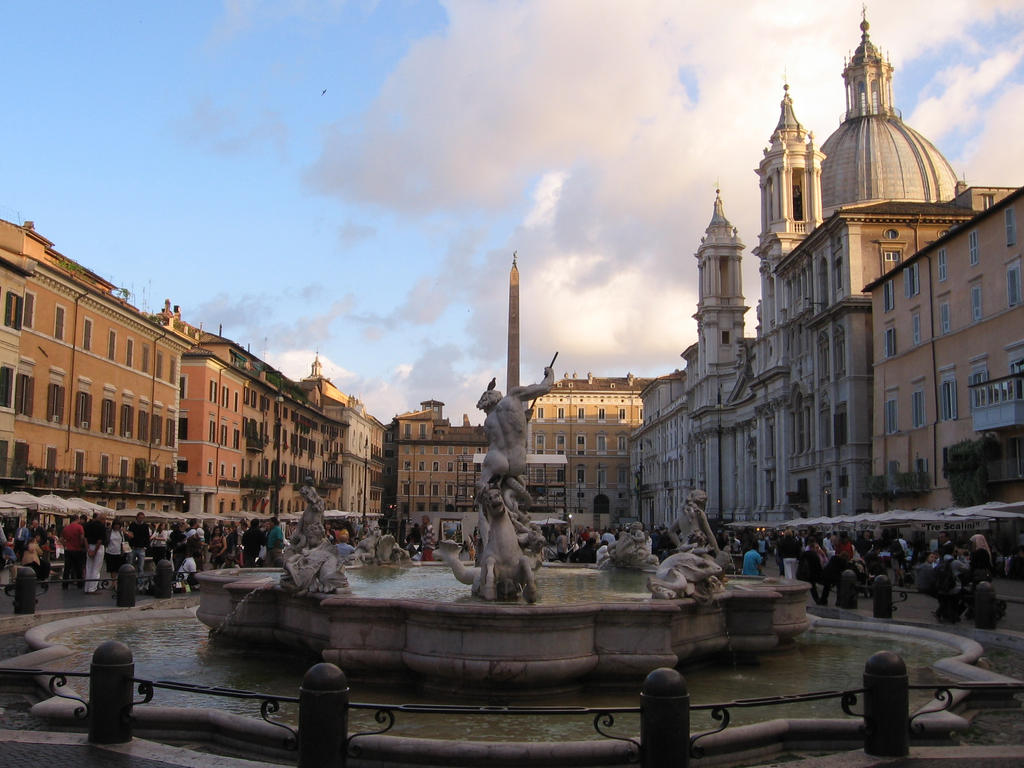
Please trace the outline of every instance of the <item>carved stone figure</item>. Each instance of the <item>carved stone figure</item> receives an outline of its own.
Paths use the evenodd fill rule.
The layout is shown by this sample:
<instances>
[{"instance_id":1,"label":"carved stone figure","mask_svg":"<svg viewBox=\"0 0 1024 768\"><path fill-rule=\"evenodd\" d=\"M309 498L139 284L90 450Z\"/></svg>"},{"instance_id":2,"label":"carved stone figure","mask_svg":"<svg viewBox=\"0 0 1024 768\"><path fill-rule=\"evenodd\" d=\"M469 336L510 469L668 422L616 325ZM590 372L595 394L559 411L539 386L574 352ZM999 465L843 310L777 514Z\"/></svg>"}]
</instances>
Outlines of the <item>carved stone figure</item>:
<instances>
[{"instance_id":1,"label":"carved stone figure","mask_svg":"<svg viewBox=\"0 0 1024 768\"><path fill-rule=\"evenodd\" d=\"M725 589L720 578L724 570L704 547L695 547L686 551L673 554L661 563L655 575L648 579L647 586L654 598L665 599L673 599L691 597L702 603L707 602Z\"/></svg>"},{"instance_id":2,"label":"carved stone figure","mask_svg":"<svg viewBox=\"0 0 1024 768\"><path fill-rule=\"evenodd\" d=\"M312 478L306 478L300 489L300 494L306 501L306 506L296 527L290 539L291 546L296 550L316 547L326 536L324 517L325 506L312 483Z\"/></svg>"},{"instance_id":3,"label":"carved stone figure","mask_svg":"<svg viewBox=\"0 0 1024 768\"><path fill-rule=\"evenodd\" d=\"M511 513L519 535L524 536L530 531L528 514L519 510L519 504L529 505L532 501L526 489L527 457L527 416L526 401L535 399L549 392L554 382L554 369L550 365L544 369L544 379L538 384L516 387L504 396L495 388L493 380L476 405L487 414L484 423L484 432L488 442L488 449L483 462L477 488L478 498L488 487L499 487L504 497L505 505ZM481 509L479 523L481 539L486 545L488 520Z\"/></svg>"},{"instance_id":4,"label":"carved stone figure","mask_svg":"<svg viewBox=\"0 0 1024 768\"><path fill-rule=\"evenodd\" d=\"M346 594L350 592L347 578L335 545L325 538L315 547L306 549L299 553L286 557L284 565L285 573L280 582L282 588L287 589L297 595L310 594Z\"/></svg>"},{"instance_id":5,"label":"carved stone figure","mask_svg":"<svg viewBox=\"0 0 1024 768\"><path fill-rule=\"evenodd\" d=\"M492 485L479 494L478 505L481 512L488 520L490 533L480 555L479 567L467 566L459 560L460 545L456 542L447 540L441 542L434 555L451 567L454 575L460 582L472 585L472 594L487 600L516 600L520 593L527 602L532 603L538 598L533 571L540 560L536 553L531 557L520 548L519 537L500 489Z\"/></svg>"},{"instance_id":6,"label":"carved stone figure","mask_svg":"<svg viewBox=\"0 0 1024 768\"><path fill-rule=\"evenodd\" d=\"M326 537L324 522L324 504L309 478L299 492L307 503L296 529L290 538L291 547L284 558L284 571L280 583L281 587L296 594L343 594L349 591L348 581L335 545Z\"/></svg>"},{"instance_id":7,"label":"carved stone figure","mask_svg":"<svg viewBox=\"0 0 1024 768\"><path fill-rule=\"evenodd\" d=\"M694 489L688 495L683 508L673 522L668 526L667 534L675 546L675 552L687 551L693 547L703 547L728 574L734 572L734 565L728 553L720 550L705 513L707 495L703 490Z\"/></svg>"},{"instance_id":8,"label":"carved stone figure","mask_svg":"<svg viewBox=\"0 0 1024 768\"><path fill-rule=\"evenodd\" d=\"M598 551L598 567L614 567L638 569L658 565L658 558L651 552L651 543L641 523L635 521L627 531L621 532L617 540L611 545L607 547L606 558L601 558L601 550Z\"/></svg>"},{"instance_id":9,"label":"carved stone figure","mask_svg":"<svg viewBox=\"0 0 1024 768\"><path fill-rule=\"evenodd\" d=\"M687 544L695 544L705 547L716 556L718 552L717 542L712 532L705 513L705 509L707 502L707 495L705 491L698 489L693 489L688 495L683 508L677 517L668 527L667 534L677 549Z\"/></svg>"},{"instance_id":10,"label":"carved stone figure","mask_svg":"<svg viewBox=\"0 0 1024 768\"><path fill-rule=\"evenodd\" d=\"M358 543L354 552L345 559L347 563L360 563L364 565L411 565L411 559L407 551L398 546L392 534L381 534L379 529L374 529L369 535L365 537Z\"/></svg>"}]
</instances>

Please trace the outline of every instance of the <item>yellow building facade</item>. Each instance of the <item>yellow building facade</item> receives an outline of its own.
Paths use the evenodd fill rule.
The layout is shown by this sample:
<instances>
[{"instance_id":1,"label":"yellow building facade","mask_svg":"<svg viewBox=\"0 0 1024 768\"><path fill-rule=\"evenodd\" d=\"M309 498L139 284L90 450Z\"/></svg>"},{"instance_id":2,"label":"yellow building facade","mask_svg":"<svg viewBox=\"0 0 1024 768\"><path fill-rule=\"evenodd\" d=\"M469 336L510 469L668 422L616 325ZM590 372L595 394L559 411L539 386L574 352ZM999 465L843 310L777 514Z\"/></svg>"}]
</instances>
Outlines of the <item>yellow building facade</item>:
<instances>
[{"instance_id":1,"label":"yellow building facade","mask_svg":"<svg viewBox=\"0 0 1024 768\"><path fill-rule=\"evenodd\" d=\"M630 516L632 492L629 443L631 433L644 422L641 393L651 380L628 375L624 377L602 377L589 374L584 379L568 375L555 383L551 391L534 402L530 425L529 452L540 455L564 455L567 462L563 471L566 516L571 515L573 527L586 526L603 528ZM548 471L539 463L530 470L535 474Z\"/></svg>"},{"instance_id":2,"label":"yellow building facade","mask_svg":"<svg viewBox=\"0 0 1024 768\"><path fill-rule=\"evenodd\" d=\"M899 263L896 268L871 283L874 371L873 476L870 488L876 509L903 507L943 508L956 502L953 485L961 470L983 479L984 500L1016 501L1024 497L1024 312L1020 218L1024 213L1024 190L967 190L970 202L988 208ZM966 442L985 448L956 455Z\"/></svg>"},{"instance_id":3,"label":"yellow building facade","mask_svg":"<svg viewBox=\"0 0 1024 768\"><path fill-rule=\"evenodd\" d=\"M27 222L24 227L0 221L0 248L11 258L32 260L35 269L24 278L19 350L12 400L15 433L13 460L18 472L24 470L24 485L30 490L57 489L76 493L110 507L173 511L181 508L181 489L176 477L179 363L187 344L129 303L125 292L59 252Z\"/></svg>"}]
</instances>

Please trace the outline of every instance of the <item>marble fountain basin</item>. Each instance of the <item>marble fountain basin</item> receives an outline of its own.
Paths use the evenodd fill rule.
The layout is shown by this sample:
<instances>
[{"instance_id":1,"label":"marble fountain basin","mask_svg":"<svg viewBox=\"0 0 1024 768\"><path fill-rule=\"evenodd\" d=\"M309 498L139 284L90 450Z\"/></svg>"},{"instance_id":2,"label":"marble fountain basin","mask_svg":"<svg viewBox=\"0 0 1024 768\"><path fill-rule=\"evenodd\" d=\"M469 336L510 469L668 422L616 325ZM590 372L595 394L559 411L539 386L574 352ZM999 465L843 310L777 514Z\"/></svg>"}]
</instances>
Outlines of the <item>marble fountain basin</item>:
<instances>
[{"instance_id":1,"label":"marble fountain basin","mask_svg":"<svg viewBox=\"0 0 1024 768\"><path fill-rule=\"evenodd\" d=\"M350 677L388 683L411 683L423 690L497 692L507 695L573 691L589 686L638 685L650 670L707 659L729 651L749 658L785 646L810 626L805 609L808 583L768 577L731 577L719 599L703 604L691 599L661 600L640 592L611 591L574 597L575 602L556 597L545 602L545 580L565 580L574 572L594 569L564 567L541 568L541 601L535 604L486 602L468 596L469 587L458 584L443 566L420 565L388 574L386 590L373 589L374 597L359 596L361 569L349 570L353 595L294 596L277 585L280 572L273 569L237 569L202 572L198 618L225 638L311 651L340 667ZM452 581L459 598L445 599L416 592L420 568L435 570L438 578Z\"/></svg>"}]
</instances>

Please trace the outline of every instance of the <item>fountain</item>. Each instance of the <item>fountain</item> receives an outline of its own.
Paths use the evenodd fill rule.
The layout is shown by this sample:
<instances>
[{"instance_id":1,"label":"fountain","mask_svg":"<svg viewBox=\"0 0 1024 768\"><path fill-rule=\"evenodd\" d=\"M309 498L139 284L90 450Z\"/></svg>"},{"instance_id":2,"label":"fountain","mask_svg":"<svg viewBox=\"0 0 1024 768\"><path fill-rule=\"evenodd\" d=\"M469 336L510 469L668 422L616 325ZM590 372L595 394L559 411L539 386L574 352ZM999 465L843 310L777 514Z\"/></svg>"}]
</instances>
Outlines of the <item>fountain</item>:
<instances>
[{"instance_id":1,"label":"fountain","mask_svg":"<svg viewBox=\"0 0 1024 768\"><path fill-rule=\"evenodd\" d=\"M807 583L779 579L739 577L723 585L725 556L718 551L703 512L704 493L692 493L673 528L678 548L648 581L648 592L630 597L615 593L584 602L546 604L537 583L542 538L522 509L530 499L525 489L526 401L547 391L554 375L549 365L540 384L515 388L503 398L491 385L480 399L489 445L476 495L484 539L478 568L459 562L456 544L443 542L437 553L460 582L472 585L472 598L450 602L414 597L398 579L394 597L361 597L350 588L342 566L323 539L322 506L312 486L303 490L307 505L280 583L267 582L268 569L202 572L199 619L225 637L290 646L316 652L352 677L417 684L427 690L529 695L574 690L593 685L636 685L652 670L729 652L749 657L785 645L810 626L805 610ZM402 572L446 566L418 563Z\"/></svg>"}]
</instances>

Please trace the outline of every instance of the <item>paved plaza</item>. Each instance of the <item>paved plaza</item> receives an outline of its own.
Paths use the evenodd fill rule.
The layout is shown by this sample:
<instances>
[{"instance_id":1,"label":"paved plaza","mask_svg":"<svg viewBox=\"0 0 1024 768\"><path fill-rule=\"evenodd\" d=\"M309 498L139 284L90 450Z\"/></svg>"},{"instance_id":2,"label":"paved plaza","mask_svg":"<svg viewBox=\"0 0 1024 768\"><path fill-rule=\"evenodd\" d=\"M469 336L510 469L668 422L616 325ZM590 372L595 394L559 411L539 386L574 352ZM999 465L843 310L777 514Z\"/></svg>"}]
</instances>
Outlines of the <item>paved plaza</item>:
<instances>
[{"instance_id":1,"label":"paved plaza","mask_svg":"<svg viewBox=\"0 0 1024 768\"><path fill-rule=\"evenodd\" d=\"M48 731L28 713L29 695L7 689L0 696L0 765L45 764L52 767L111 768L177 766L223 768L250 768L271 763L218 756L201 750L163 744L136 738L128 745L88 745L85 734ZM953 747L913 747L908 758L872 758L860 750L824 755L789 755L749 766L826 766L830 768L863 768L883 765L898 768L939 765L954 768L993 768L1020 765L1024 757L1024 718L1019 709L994 715L988 732L1003 743ZM116 608L110 590L89 596L76 589L65 591L57 588L40 595L35 616L14 616L11 598L0 599L0 659L28 652L22 633L37 623L105 611L144 610L197 604L197 594L177 595L166 601L140 596L136 609ZM955 625L939 624L934 615L935 600L909 588L906 601L898 603L893 622L935 628L972 637L987 647L995 635L1002 647L1016 647L1018 669L1024 669L1024 581L997 580L997 595L1008 603L1005 617L992 633L975 629L969 621ZM873 621L871 600L860 598L857 609L850 611L809 604L809 612L822 616Z\"/></svg>"}]
</instances>

